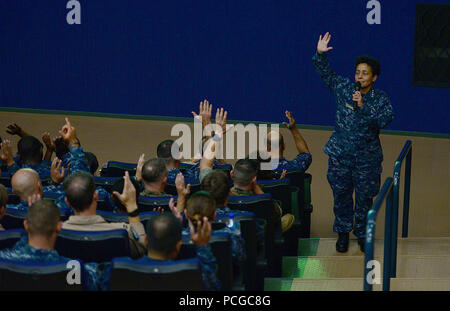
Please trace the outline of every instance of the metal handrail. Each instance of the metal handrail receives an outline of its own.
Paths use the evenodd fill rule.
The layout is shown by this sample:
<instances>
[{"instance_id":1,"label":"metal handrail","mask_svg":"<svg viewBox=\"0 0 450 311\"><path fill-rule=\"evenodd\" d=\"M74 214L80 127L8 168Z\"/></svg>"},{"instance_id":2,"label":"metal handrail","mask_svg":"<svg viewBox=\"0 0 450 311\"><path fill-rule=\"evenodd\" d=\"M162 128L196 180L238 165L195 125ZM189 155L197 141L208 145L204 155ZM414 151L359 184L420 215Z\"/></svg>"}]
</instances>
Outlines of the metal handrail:
<instances>
[{"instance_id":1,"label":"metal handrail","mask_svg":"<svg viewBox=\"0 0 450 311\"><path fill-rule=\"evenodd\" d=\"M410 140L407 140L403 148L394 165L394 185L395 197L394 202L398 209L399 203L399 196L400 180L400 176L402 164L406 156L405 171L404 199L403 206L403 214L402 237L407 237L408 235L409 210L410 194L411 167L412 155L412 144Z\"/></svg>"},{"instance_id":2,"label":"metal handrail","mask_svg":"<svg viewBox=\"0 0 450 311\"><path fill-rule=\"evenodd\" d=\"M390 265L391 267L390 257L392 250L391 238L393 199L393 178L389 176L386 180L372 207L368 213L367 217L365 249L364 281L364 291L371 291L373 286L368 280L369 273L371 272L369 263L373 262L374 256L375 224L377 215L384 201L386 201L385 226L384 252L383 261L383 290L388 292L390 284Z\"/></svg>"},{"instance_id":3,"label":"metal handrail","mask_svg":"<svg viewBox=\"0 0 450 311\"><path fill-rule=\"evenodd\" d=\"M405 171L404 200L403 205L402 237L408 237L409 206L410 196L411 161L412 157L412 145L409 139L405 144L394 165L394 203L392 213L391 243L390 268L390 278L396 277L397 246L398 230L399 199L400 187L400 177L402 164L406 156Z\"/></svg>"}]
</instances>

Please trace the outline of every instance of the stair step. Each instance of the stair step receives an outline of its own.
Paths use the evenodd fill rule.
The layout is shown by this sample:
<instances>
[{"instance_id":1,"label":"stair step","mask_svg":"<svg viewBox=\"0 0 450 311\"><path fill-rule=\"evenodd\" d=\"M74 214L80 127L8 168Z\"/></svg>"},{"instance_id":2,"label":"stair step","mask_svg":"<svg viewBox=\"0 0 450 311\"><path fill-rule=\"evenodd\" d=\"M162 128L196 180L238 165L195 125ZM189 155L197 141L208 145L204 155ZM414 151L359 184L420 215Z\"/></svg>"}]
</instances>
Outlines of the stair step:
<instances>
[{"instance_id":1,"label":"stair step","mask_svg":"<svg viewBox=\"0 0 450 311\"><path fill-rule=\"evenodd\" d=\"M358 278L340 278L318 279L302 279L296 278L292 279L286 278L266 278L264 290L281 291L362 291L364 286L362 277ZM373 291L378 291L382 289L381 285L373 284Z\"/></svg>"},{"instance_id":2,"label":"stair step","mask_svg":"<svg viewBox=\"0 0 450 311\"><path fill-rule=\"evenodd\" d=\"M450 291L450 278L443 279L433 278L393 278L390 282L390 290L393 291Z\"/></svg>"},{"instance_id":3,"label":"stair step","mask_svg":"<svg viewBox=\"0 0 450 311\"><path fill-rule=\"evenodd\" d=\"M283 257L282 277L287 278L315 279L334 278L362 278L364 273L364 256L315 256L311 257L303 256L299 257ZM402 278L450 278L450 256L428 256L422 255L418 256L408 255L402 255L397 257L397 277ZM381 276L382 279L383 261L381 257L374 257L380 262Z\"/></svg>"},{"instance_id":4,"label":"stair step","mask_svg":"<svg viewBox=\"0 0 450 311\"><path fill-rule=\"evenodd\" d=\"M397 255L450 255L450 238L444 237L442 238L399 238L397 244ZM364 256L364 253L360 251L360 249L356 239L350 239L349 248L348 252L344 253L337 252L335 247L336 239L330 238L314 238L310 239L299 239L299 256ZM375 252L375 256L384 254L384 240L376 239L374 248Z\"/></svg>"}]
</instances>

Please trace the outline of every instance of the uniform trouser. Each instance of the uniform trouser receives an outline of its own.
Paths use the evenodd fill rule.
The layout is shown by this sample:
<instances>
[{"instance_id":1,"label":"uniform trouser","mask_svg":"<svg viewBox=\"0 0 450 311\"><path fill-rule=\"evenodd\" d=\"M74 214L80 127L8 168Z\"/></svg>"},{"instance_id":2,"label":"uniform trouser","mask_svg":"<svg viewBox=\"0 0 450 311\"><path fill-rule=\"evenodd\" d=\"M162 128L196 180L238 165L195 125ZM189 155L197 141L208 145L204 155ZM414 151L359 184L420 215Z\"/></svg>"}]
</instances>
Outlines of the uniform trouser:
<instances>
[{"instance_id":1,"label":"uniform trouser","mask_svg":"<svg viewBox=\"0 0 450 311\"><path fill-rule=\"evenodd\" d=\"M336 159L330 157L327 178L333 192L334 202L334 212L335 218L333 231L339 233L347 233L352 231L357 238L365 238L367 214L372 205L373 197L377 195L380 187L381 164L373 165L359 165L349 166L342 163ZM355 190L356 203L353 209L353 194Z\"/></svg>"}]
</instances>

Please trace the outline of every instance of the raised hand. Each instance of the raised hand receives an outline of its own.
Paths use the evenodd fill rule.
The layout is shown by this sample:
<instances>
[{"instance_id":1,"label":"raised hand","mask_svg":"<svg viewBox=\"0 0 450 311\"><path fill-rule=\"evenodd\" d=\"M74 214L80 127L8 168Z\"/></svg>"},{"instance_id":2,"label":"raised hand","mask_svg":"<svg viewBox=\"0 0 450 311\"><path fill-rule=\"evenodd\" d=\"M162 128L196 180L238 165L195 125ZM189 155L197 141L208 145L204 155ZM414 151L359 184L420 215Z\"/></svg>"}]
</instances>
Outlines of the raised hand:
<instances>
[{"instance_id":1,"label":"raised hand","mask_svg":"<svg viewBox=\"0 0 450 311\"><path fill-rule=\"evenodd\" d=\"M51 139L50 134L51 133L46 132L44 133L43 134L42 139L44 143L45 144L47 149L53 151L56 149L54 141Z\"/></svg>"},{"instance_id":2,"label":"raised hand","mask_svg":"<svg viewBox=\"0 0 450 311\"><path fill-rule=\"evenodd\" d=\"M20 126L14 123L7 126L7 128L6 132L9 134L13 135L17 135L21 137L28 136L22 129Z\"/></svg>"},{"instance_id":3,"label":"raised hand","mask_svg":"<svg viewBox=\"0 0 450 311\"><path fill-rule=\"evenodd\" d=\"M136 196L136 190L130 179L128 171L125 171L124 182L124 186L122 194L118 193L117 191L113 191L113 195L117 197L122 204L126 207L128 213L130 213L137 209Z\"/></svg>"},{"instance_id":4,"label":"raised hand","mask_svg":"<svg viewBox=\"0 0 450 311\"><path fill-rule=\"evenodd\" d=\"M295 128L295 120L292 115L291 112L287 111L285 111L285 114L289 121L289 124L285 123L287 122L281 122L289 129L291 129Z\"/></svg>"},{"instance_id":5,"label":"raised hand","mask_svg":"<svg viewBox=\"0 0 450 311\"><path fill-rule=\"evenodd\" d=\"M1 148L0 159L4 161L8 166L10 166L14 164L14 160L12 151L11 144L9 140L2 140L4 141L0 144Z\"/></svg>"},{"instance_id":6,"label":"raised hand","mask_svg":"<svg viewBox=\"0 0 450 311\"><path fill-rule=\"evenodd\" d=\"M145 163L145 154L142 154L139 159L138 162L136 170L136 174L135 175L136 179L140 182L142 181L142 170L143 166Z\"/></svg>"},{"instance_id":7,"label":"raised hand","mask_svg":"<svg viewBox=\"0 0 450 311\"><path fill-rule=\"evenodd\" d=\"M51 165L51 178L55 183L60 184L64 179L65 175L65 171L64 167L61 167L62 161L56 157L55 157Z\"/></svg>"},{"instance_id":8,"label":"raised hand","mask_svg":"<svg viewBox=\"0 0 450 311\"><path fill-rule=\"evenodd\" d=\"M172 197L169 202L169 207L172 213L176 218L180 220L180 222L183 222L183 218L180 211L179 212L175 205L174 200Z\"/></svg>"},{"instance_id":9,"label":"raised hand","mask_svg":"<svg viewBox=\"0 0 450 311\"><path fill-rule=\"evenodd\" d=\"M74 127L73 127L68 119L69 118L65 118L65 124L61 129L59 132L63 138L66 142L73 146L79 146L78 140L76 135L76 131Z\"/></svg>"},{"instance_id":10,"label":"raised hand","mask_svg":"<svg viewBox=\"0 0 450 311\"><path fill-rule=\"evenodd\" d=\"M319 40L317 46L317 52L320 54L327 52L332 49L334 48L332 47L328 47L328 43L330 42L331 36L328 31L322 38L322 35L320 35Z\"/></svg>"},{"instance_id":11,"label":"raised hand","mask_svg":"<svg viewBox=\"0 0 450 311\"><path fill-rule=\"evenodd\" d=\"M197 222L197 232L195 232L194 227L194 226L190 220L189 221L190 232L191 238L195 245L198 246L203 246L208 244L209 242L212 230L212 226L207 217L203 217L203 220Z\"/></svg>"},{"instance_id":12,"label":"raised hand","mask_svg":"<svg viewBox=\"0 0 450 311\"><path fill-rule=\"evenodd\" d=\"M175 181L176 188L178 196L185 196L189 195L190 191L190 185L189 183L186 187L185 183L184 176L181 172L177 174Z\"/></svg>"},{"instance_id":13,"label":"raised hand","mask_svg":"<svg viewBox=\"0 0 450 311\"><path fill-rule=\"evenodd\" d=\"M197 114L193 111L191 112L193 115L195 119L203 121L202 122L202 128L206 127L209 124L211 124L212 106L212 104L209 104L209 101L205 99L205 100L200 102L199 109L199 114Z\"/></svg>"},{"instance_id":14,"label":"raised hand","mask_svg":"<svg viewBox=\"0 0 450 311\"><path fill-rule=\"evenodd\" d=\"M223 111L225 110L222 108L218 108L216 114L215 122L222 130L222 132L220 133L216 133L214 134L219 134L219 137L222 137L227 131L227 111ZM228 129L232 128L230 127L230 125Z\"/></svg>"}]
</instances>

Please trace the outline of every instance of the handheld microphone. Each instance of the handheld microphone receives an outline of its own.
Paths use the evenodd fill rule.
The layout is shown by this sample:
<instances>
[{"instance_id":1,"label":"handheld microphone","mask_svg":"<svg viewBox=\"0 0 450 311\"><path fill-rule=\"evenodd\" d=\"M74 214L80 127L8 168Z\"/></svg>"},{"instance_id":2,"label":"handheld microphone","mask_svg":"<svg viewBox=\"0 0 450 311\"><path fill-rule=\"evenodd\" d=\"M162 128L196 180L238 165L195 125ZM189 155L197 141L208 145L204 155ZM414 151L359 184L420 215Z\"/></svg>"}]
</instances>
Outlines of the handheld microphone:
<instances>
[{"instance_id":1,"label":"handheld microphone","mask_svg":"<svg viewBox=\"0 0 450 311\"><path fill-rule=\"evenodd\" d=\"M359 81L355 83L355 92L358 91L362 90L361 89L361 84ZM353 107L356 109L358 109L357 102L355 101L353 101Z\"/></svg>"}]
</instances>

